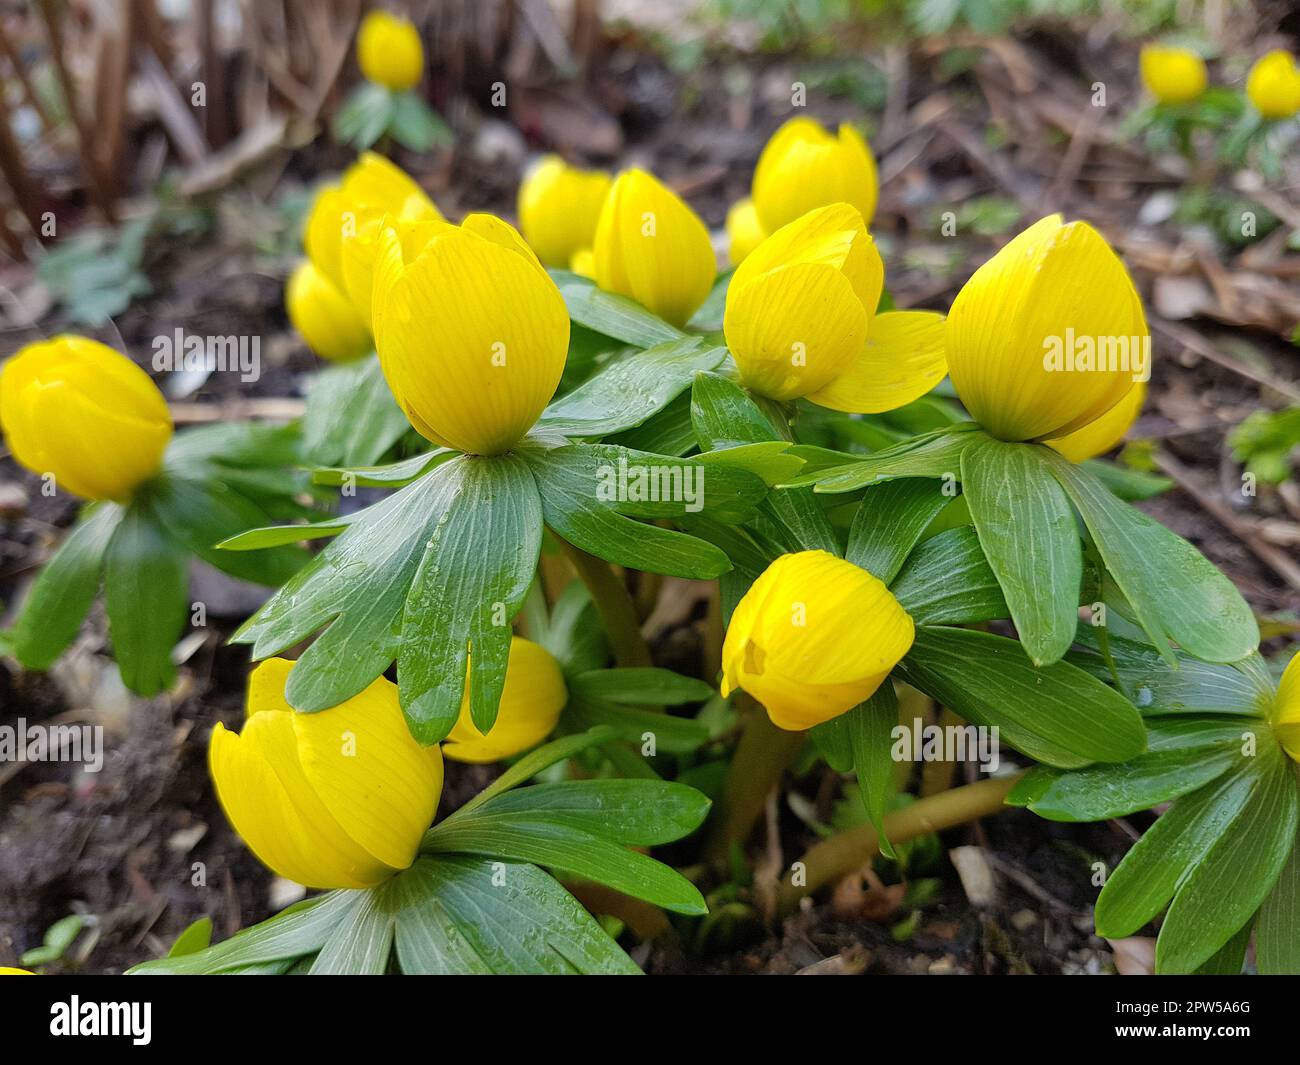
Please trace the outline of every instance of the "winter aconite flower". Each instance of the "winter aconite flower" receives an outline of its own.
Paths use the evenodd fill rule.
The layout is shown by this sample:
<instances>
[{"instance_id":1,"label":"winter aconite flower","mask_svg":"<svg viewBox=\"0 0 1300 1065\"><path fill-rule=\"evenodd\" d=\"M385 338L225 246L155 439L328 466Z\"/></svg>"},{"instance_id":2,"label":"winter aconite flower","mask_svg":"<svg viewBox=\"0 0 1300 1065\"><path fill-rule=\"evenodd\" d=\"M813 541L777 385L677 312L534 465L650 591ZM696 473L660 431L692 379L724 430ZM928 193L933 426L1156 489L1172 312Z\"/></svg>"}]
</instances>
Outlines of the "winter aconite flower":
<instances>
[{"instance_id":1,"label":"winter aconite flower","mask_svg":"<svg viewBox=\"0 0 1300 1065\"><path fill-rule=\"evenodd\" d=\"M409 90L419 82L423 71L424 55L418 31L412 23L387 12L378 10L370 12L362 21L357 38L357 60L362 73L367 80L397 92Z\"/></svg>"},{"instance_id":2,"label":"winter aconite flower","mask_svg":"<svg viewBox=\"0 0 1300 1065\"><path fill-rule=\"evenodd\" d=\"M846 202L856 208L866 225L871 225L878 197L878 178L876 166L866 141L851 125L841 125L836 136L810 117L796 117L782 125L764 147L755 170L752 193L758 219L765 233L772 233L817 207Z\"/></svg>"},{"instance_id":3,"label":"winter aconite flower","mask_svg":"<svg viewBox=\"0 0 1300 1065\"><path fill-rule=\"evenodd\" d=\"M553 730L567 701L567 691L559 665L546 649L526 639L514 636L511 645L504 687L496 720L486 736L474 725L470 714L469 693L466 689L458 721L444 743L444 756L461 762L488 763L512 757L540 744Z\"/></svg>"},{"instance_id":4,"label":"winter aconite flower","mask_svg":"<svg viewBox=\"0 0 1300 1065\"><path fill-rule=\"evenodd\" d=\"M336 362L345 362L365 355L373 348L368 326L346 295L309 260L304 260L294 271L286 285L285 302L290 321L312 350L321 357Z\"/></svg>"},{"instance_id":5,"label":"winter aconite flower","mask_svg":"<svg viewBox=\"0 0 1300 1065\"><path fill-rule=\"evenodd\" d=\"M932 312L876 312L884 282L884 265L857 209L844 203L816 209L772 234L738 266L728 287L724 324L726 339L744 384L755 393L783 402L804 396L815 404L842 411L864 413L894 409L930 391L945 375L943 316Z\"/></svg>"},{"instance_id":6,"label":"winter aconite flower","mask_svg":"<svg viewBox=\"0 0 1300 1065\"><path fill-rule=\"evenodd\" d=\"M823 551L805 551L781 556L756 580L734 610L724 642L722 695L742 688L764 706L775 726L789 730L805 730L844 713L872 695L913 644L914 622L880 580L861 568Z\"/></svg>"},{"instance_id":7,"label":"winter aconite flower","mask_svg":"<svg viewBox=\"0 0 1300 1065\"><path fill-rule=\"evenodd\" d=\"M1140 72L1143 83L1159 103L1177 105L1190 103L1200 97L1207 87L1208 78L1205 64L1200 56L1188 49L1151 44L1143 47L1140 54Z\"/></svg>"},{"instance_id":8,"label":"winter aconite flower","mask_svg":"<svg viewBox=\"0 0 1300 1065\"><path fill-rule=\"evenodd\" d=\"M373 330L382 368L393 394L416 430L433 442L473 454L494 455L508 450L529 430L555 391L565 364L569 337L569 318L560 292L520 235L504 221L489 215L469 215L459 227L442 221L383 227L374 288Z\"/></svg>"},{"instance_id":9,"label":"winter aconite flower","mask_svg":"<svg viewBox=\"0 0 1300 1065\"><path fill-rule=\"evenodd\" d=\"M53 475L57 486L85 499L126 501L138 485L158 472L174 427L165 400L147 374L128 358L96 340L67 334L27 345L0 367L0 426L16 461L35 473Z\"/></svg>"},{"instance_id":10,"label":"winter aconite flower","mask_svg":"<svg viewBox=\"0 0 1300 1065\"><path fill-rule=\"evenodd\" d=\"M210 768L220 802L234 828L260 860L280 876L313 888L358 888L376 885L413 862L422 836L432 821L442 789L443 767L438 747L423 748L411 737L400 709L396 686L381 676L362 692L334 708L311 714L295 712L284 699L284 687L294 663L277 657L258 664L249 681L246 722L238 734L216 724L209 749Z\"/></svg>"},{"instance_id":11,"label":"winter aconite flower","mask_svg":"<svg viewBox=\"0 0 1300 1065\"><path fill-rule=\"evenodd\" d=\"M1140 412L1146 395L1146 386L1144 382L1138 382L1123 399L1098 419L1065 436L1044 442L1073 462L1081 462L1104 454L1120 443Z\"/></svg>"},{"instance_id":12,"label":"winter aconite flower","mask_svg":"<svg viewBox=\"0 0 1300 1065\"><path fill-rule=\"evenodd\" d=\"M683 325L707 298L716 276L716 260L707 228L690 207L651 174L634 168L619 175L608 193L600 215L593 244L595 279L600 288L626 296L675 325Z\"/></svg>"},{"instance_id":13,"label":"winter aconite flower","mask_svg":"<svg viewBox=\"0 0 1300 1065\"><path fill-rule=\"evenodd\" d=\"M947 319L947 362L952 381L967 410L990 433L1005 441L1057 439L1100 419L1150 375L1150 339L1138 294L1121 260L1095 229L1083 222L1065 223L1054 214L1025 229L975 272L955 298Z\"/></svg>"},{"instance_id":14,"label":"winter aconite flower","mask_svg":"<svg viewBox=\"0 0 1300 1065\"><path fill-rule=\"evenodd\" d=\"M752 198L747 198L733 204L726 217L725 227L728 237L728 259L734 265L738 265L754 250L761 244L766 234L758 218L757 211Z\"/></svg>"},{"instance_id":15,"label":"winter aconite flower","mask_svg":"<svg viewBox=\"0 0 1300 1065\"><path fill-rule=\"evenodd\" d=\"M1294 58L1284 50L1274 50L1257 60L1249 72L1246 85L1247 96L1258 112L1266 119L1275 120L1288 118L1300 111L1300 71Z\"/></svg>"},{"instance_id":16,"label":"winter aconite flower","mask_svg":"<svg viewBox=\"0 0 1300 1065\"><path fill-rule=\"evenodd\" d=\"M518 213L521 232L542 262L549 266L568 268L575 253L592 246L604 199L612 183L609 175L602 171L591 171L569 166L557 155L544 156L530 171L519 188Z\"/></svg>"},{"instance_id":17,"label":"winter aconite flower","mask_svg":"<svg viewBox=\"0 0 1300 1065\"><path fill-rule=\"evenodd\" d=\"M1273 726L1279 742L1293 760L1300 763L1300 652L1291 660L1283 674L1275 696L1273 719Z\"/></svg>"},{"instance_id":18,"label":"winter aconite flower","mask_svg":"<svg viewBox=\"0 0 1300 1065\"><path fill-rule=\"evenodd\" d=\"M370 320L374 264L380 226L385 216L400 222L439 220L443 216L417 183L397 166L375 153L366 152L345 172L339 184L327 187L319 193L307 220L304 237L306 253L318 270L350 299L367 325Z\"/></svg>"}]
</instances>

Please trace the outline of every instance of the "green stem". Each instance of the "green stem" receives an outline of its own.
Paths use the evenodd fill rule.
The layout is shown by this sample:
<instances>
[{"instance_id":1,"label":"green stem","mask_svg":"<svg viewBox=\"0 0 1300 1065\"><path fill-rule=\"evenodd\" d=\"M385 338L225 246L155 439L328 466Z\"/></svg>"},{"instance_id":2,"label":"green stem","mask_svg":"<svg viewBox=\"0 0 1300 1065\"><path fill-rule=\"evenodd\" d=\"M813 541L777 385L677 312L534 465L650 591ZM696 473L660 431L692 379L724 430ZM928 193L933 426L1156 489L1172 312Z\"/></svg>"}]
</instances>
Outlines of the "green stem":
<instances>
[{"instance_id":1,"label":"green stem","mask_svg":"<svg viewBox=\"0 0 1300 1065\"><path fill-rule=\"evenodd\" d=\"M738 704L749 707L740 740L733 757L708 847L708 858L717 863L725 862L733 846L743 844L761 815L769 793L778 785L785 769L793 760L805 742L806 734L779 729L772 724L765 710L746 695L737 695Z\"/></svg>"},{"instance_id":2,"label":"green stem","mask_svg":"<svg viewBox=\"0 0 1300 1065\"><path fill-rule=\"evenodd\" d=\"M933 833L995 813L1002 809L1005 798L1022 774L988 779L924 798L886 815L882 826L888 839L896 845L919 836ZM783 879L778 892L778 915L784 915L795 909L802 898L861 867L873 858L878 850L877 833L869 823L824 839L813 847L791 868L801 867L798 883L792 871Z\"/></svg>"},{"instance_id":3,"label":"green stem","mask_svg":"<svg viewBox=\"0 0 1300 1065\"><path fill-rule=\"evenodd\" d=\"M605 627L616 664L621 667L643 667L652 665L649 648L641 632L639 618L633 601L624 583L616 576L608 563L557 537L565 554L590 592L595 607Z\"/></svg>"}]
</instances>

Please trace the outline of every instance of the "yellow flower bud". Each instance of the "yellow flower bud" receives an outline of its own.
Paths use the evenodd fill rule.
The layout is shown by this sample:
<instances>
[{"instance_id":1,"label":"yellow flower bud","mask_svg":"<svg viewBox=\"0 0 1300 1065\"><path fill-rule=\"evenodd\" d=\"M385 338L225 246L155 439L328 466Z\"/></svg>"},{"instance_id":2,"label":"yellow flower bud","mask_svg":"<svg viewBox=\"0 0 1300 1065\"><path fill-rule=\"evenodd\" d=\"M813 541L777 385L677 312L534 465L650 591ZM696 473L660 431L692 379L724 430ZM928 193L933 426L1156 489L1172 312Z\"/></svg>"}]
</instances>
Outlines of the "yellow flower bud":
<instances>
[{"instance_id":1,"label":"yellow flower bud","mask_svg":"<svg viewBox=\"0 0 1300 1065\"><path fill-rule=\"evenodd\" d=\"M947 357L952 383L968 411L988 432L1005 441L1057 439L1093 422L1116 406L1150 370L1150 340L1139 296L1122 262L1096 230L1082 221L1066 224L1054 214L1025 229L975 272L955 298L947 320Z\"/></svg>"},{"instance_id":2,"label":"yellow flower bud","mask_svg":"<svg viewBox=\"0 0 1300 1065\"><path fill-rule=\"evenodd\" d=\"M764 706L775 726L789 730L805 730L846 712L872 695L913 644L914 622L879 579L849 562L819 550L784 555L773 562L744 595L734 611L724 642L722 695L742 688Z\"/></svg>"},{"instance_id":3,"label":"yellow flower bud","mask_svg":"<svg viewBox=\"0 0 1300 1065\"><path fill-rule=\"evenodd\" d=\"M1292 760L1300 763L1300 653L1296 653L1291 660L1283 674L1276 693L1272 720L1274 730L1278 740Z\"/></svg>"},{"instance_id":4,"label":"yellow flower bud","mask_svg":"<svg viewBox=\"0 0 1300 1065\"><path fill-rule=\"evenodd\" d=\"M727 213L725 225L729 240L728 257L732 265L738 265L764 240L767 235L760 222L752 198L747 198L734 203Z\"/></svg>"},{"instance_id":5,"label":"yellow flower bud","mask_svg":"<svg viewBox=\"0 0 1300 1065\"><path fill-rule=\"evenodd\" d=\"M571 272L594 281L595 277L595 265L594 254L591 248L584 248L574 252L569 263L569 268Z\"/></svg>"},{"instance_id":6,"label":"yellow flower bud","mask_svg":"<svg viewBox=\"0 0 1300 1065\"><path fill-rule=\"evenodd\" d=\"M130 359L99 342L85 337L66 334L27 345L0 367L0 424L16 462L39 474L53 474L57 486L85 499L126 501L138 485L158 472L174 427L165 399L146 373Z\"/></svg>"},{"instance_id":7,"label":"yellow flower bud","mask_svg":"<svg viewBox=\"0 0 1300 1065\"><path fill-rule=\"evenodd\" d=\"M344 362L366 355L373 346L367 326L352 303L310 260L304 260L293 272L286 286L286 307L291 323L316 354L331 361Z\"/></svg>"},{"instance_id":8,"label":"yellow flower bud","mask_svg":"<svg viewBox=\"0 0 1300 1065\"><path fill-rule=\"evenodd\" d=\"M422 748L411 736L399 706L396 686L382 676L359 694L332 709L312 714L295 712L284 699L284 687L294 663L277 657L259 664L250 676L246 720L241 733L230 732L218 722L209 745L210 771L227 818L255 855L278 875L313 888L360 888L376 885L414 861L422 835L432 822L442 789L443 765L438 747Z\"/></svg>"},{"instance_id":9,"label":"yellow flower bud","mask_svg":"<svg viewBox=\"0 0 1300 1065\"><path fill-rule=\"evenodd\" d=\"M441 221L383 227L376 267L373 314L374 335L383 370L393 394L415 428L433 442L473 454L493 455L507 451L529 430L554 393L566 361L570 323L562 296L531 250L512 227L491 215L470 215L459 227Z\"/></svg>"},{"instance_id":10,"label":"yellow flower bud","mask_svg":"<svg viewBox=\"0 0 1300 1065\"><path fill-rule=\"evenodd\" d=\"M782 125L764 147L757 164L753 181L753 198L759 222L765 232L771 233L816 208L841 202L850 204L858 210L865 224L870 225L877 204L879 184L875 163L865 139L851 125L841 125L836 137L810 117L796 117Z\"/></svg>"},{"instance_id":11,"label":"yellow flower bud","mask_svg":"<svg viewBox=\"0 0 1300 1065\"><path fill-rule=\"evenodd\" d=\"M736 269L727 291L723 330L743 383L754 392L782 402L801 397L836 410L864 413L894 409L930 391L945 375L943 316L930 312L876 312L885 279L883 263L857 209L844 202L813 210L766 238Z\"/></svg>"},{"instance_id":12,"label":"yellow flower bud","mask_svg":"<svg viewBox=\"0 0 1300 1065\"><path fill-rule=\"evenodd\" d=\"M518 198L518 213L522 234L544 264L555 267L566 267L577 252L591 247L604 200L611 185L611 177L603 171L589 171L569 166L557 155L547 155L530 170L520 187Z\"/></svg>"},{"instance_id":13,"label":"yellow flower bud","mask_svg":"<svg viewBox=\"0 0 1300 1065\"><path fill-rule=\"evenodd\" d=\"M1205 63L1199 55L1185 48L1148 44L1142 48L1140 55L1140 72L1142 80L1148 91L1162 104L1187 104L1199 98L1206 89L1208 78Z\"/></svg>"},{"instance_id":14,"label":"yellow flower bud","mask_svg":"<svg viewBox=\"0 0 1300 1065\"><path fill-rule=\"evenodd\" d=\"M12 967L0 967L0 976L31 975L36 975L28 970Z\"/></svg>"},{"instance_id":15,"label":"yellow flower bud","mask_svg":"<svg viewBox=\"0 0 1300 1065\"><path fill-rule=\"evenodd\" d=\"M418 31L412 23L382 10L367 13L360 26L357 38L357 60L364 78L396 92L403 92L415 86L421 78L424 61L423 50Z\"/></svg>"},{"instance_id":16,"label":"yellow flower bud","mask_svg":"<svg viewBox=\"0 0 1300 1065\"><path fill-rule=\"evenodd\" d=\"M716 276L716 259L707 228L690 207L649 173L634 168L619 175L606 197L597 226L593 247L597 285L605 290L626 296L675 325L682 326L707 298Z\"/></svg>"},{"instance_id":17,"label":"yellow flower bud","mask_svg":"<svg viewBox=\"0 0 1300 1065\"><path fill-rule=\"evenodd\" d=\"M473 723L470 711L469 690L465 692L458 721L445 741L443 751L446 757L461 762L488 763L510 758L540 744L554 729L567 700L567 691L559 665L547 650L535 643L519 637L512 637L504 687L496 720L486 737Z\"/></svg>"},{"instance_id":18,"label":"yellow flower bud","mask_svg":"<svg viewBox=\"0 0 1300 1065\"><path fill-rule=\"evenodd\" d=\"M1247 95L1256 109L1264 118L1273 120L1289 118L1300 111L1300 72L1294 58L1284 50L1274 50L1257 60L1249 72L1246 85Z\"/></svg>"},{"instance_id":19,"label":"yellow flower bud","mask_svg":"<svg viewBox=\"0 0 1300 1065\"><path fill-rule=\"evenodd\" d=\"M365 323L370 321L374 263L380 224L386 215L399 222L440 221L442 214L411 176L380 155L367 151L345 172L339 184L322 188L308 216L304 234L305 250L317 269L351 300Z\"/></svg>"},{"instance_id":20,"label":"yellow flower bud","mask_svg":"<svg viewBox=\"0 0 1300 1065\"><path fill-rule=\"evenodd\" d=\"M1048 445L1073 462L1080 462L1105 454L1121 442L1138 415L1144 402L1147 390L1145 382L1137 382L1123 399L1098 419L1063 437L1045 441Z\"/></svg>"}]
</instances>

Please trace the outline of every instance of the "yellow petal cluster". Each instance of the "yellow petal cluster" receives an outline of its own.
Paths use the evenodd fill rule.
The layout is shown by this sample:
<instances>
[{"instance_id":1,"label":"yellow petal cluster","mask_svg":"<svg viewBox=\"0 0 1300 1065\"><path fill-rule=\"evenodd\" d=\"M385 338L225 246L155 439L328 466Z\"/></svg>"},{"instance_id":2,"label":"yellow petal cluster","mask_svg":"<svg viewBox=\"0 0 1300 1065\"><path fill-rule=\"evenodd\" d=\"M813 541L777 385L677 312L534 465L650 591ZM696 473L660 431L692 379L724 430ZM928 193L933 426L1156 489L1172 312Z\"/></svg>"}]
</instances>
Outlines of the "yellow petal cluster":
<instances>
[{"instance_id":1,"label":"yellow petal cluster","mask_svg":"<svg viewBox=\"0 0 1300 1065\"><path fill-rule=\"evenodd\" d=\"M544 156L529 172L520 187L518 198L518 213L522 234L544 264L553 267L569 267L575 254L592 246L601 209L612 182L610 175L602 171L585 170L570 166L557 155Z\"/></svg>"},{"instance_id":2,"label":"yellow petal cluster","mask_svg":"<svg viewBox=\"0 0 1300 1065\"><path fill-rule=\"evenodd\" d=\"M1044 218L1015 237L973 274L954 301L947 320L947 360L952 382L968 411L990 434L1007 441L1057 439L1096 421L1122 401L1150 371L1150 340L1140 298L1122 262L1096 230L1082 221L1065 224L1059 214Z\"/></svg>"},{"instance_id":3,"label":"yellow petal cluster","mask_svg":"<svg viewBox=\"0 0 1300 1065\"><path fill-rule=\"evenodd\" d=\"M733 266L738 265L761 244L767 234L758 218L757 211L752 198L747 198L734 203L728 211L725 222L725 226L728 237L728 259Z\"/></svg>"},{"instance_id":4,"label":"yellow petal cluster","mask_svg":"<svg viewBox=\"0 0 1300 1065\"><path fill-rule=\"evenodd\" d=\"M911 647L914 637L913 621L882 582L865 570L821 550L782 555L756 580L735 609L724 641L722 695L742 688L764 706L774 725L787 730L805 730L844 713L872 695Z\"/></svg>"},{"instance_id":5,"label":"yellow petal cluster","mask_svg":"<svg viewBox=\"0 0 1300 1065\"><path fill-rule=\"evenodd\" d=\"M375 258L381 224L386 216L396 222L441 221L441 212L412 178L394 164L374 152L365 152L346 170L338 184L325 187L319 193L308 216L304 234L305 251L314 265L335 287L346 294L367 326L370 322Z\"/></svg>"},{"instance_id":6,"label":"yellow petal cluster","mask_svg":"<svg viewBox=\"0 0 1300 1065\"><path fill-rule=\"evenodd\" d=\"M443 765L438 747L422 748L410 735L399 706L396 685L381 677L359 694L334 708L313 714L297 713L285 701L284 690L293 662L271 658L255 667L249 683L246 721L241 732L231 732L218 722L209 745L210 771L227 818L255 855L278 875L313 888L358 888L376 885L413 862L422 836L432 822L442 789Z\"/></svg>"},{"instance_id":7,"label":"yellow petal cluster","mask_svg":"<svg viewBox=\"0 0 1300 1065\"><path fill-rule=\"evenodd\" d=\"M367 14L360 25L357 38L357 60L362 73L367 80L385 87L395 92L403 92L412 88L419 82L423 71L424 60L423 49L417 29L411 22L382 10L375 10Z\"/></svg>"},{"instance_id":8,"label":"yellow petal cluster","mask_svg":"<svg viewBox=\"0 0 1300 1065\"><path fill-rule=\"evenodd\" d=\"M598 287L630 298L676 326L684 325L705 300L715 280L717 264L708 230L695 212L651 174L634 168L619 175L607 194L599 218L593 244L595 279Z\"/></svg>"},{"instance_id":9,"label":"yellow petal cluster","mask_svg":"<svg viewBox=\"0 0 1300 1065\"><path fill-rule=\"evenodd\" d=\"M1300 653L1297 653L1291 660L1283 674L1276 693L1272 720L1275 734L1288 755L1296 762L1300 762Z\"/></svg>"},{"instance_id":10,"label":"yellow petal cluster","mask_svg":"<svg viewBox=\"0 0 1300 1065\"><path fill-rule=\"evenodd\" d=\"M311 260L304 260L292 273L286 286L285 301L290 322L316 354L330 361L343 362L358 358L370 352L372 344L368 326L347 296Z\"/></svg>"},{"instance_id":11,"label":"yellow petal cluster","mask_svg":"<svg viewBox=\"0 0 1300 1065\"><path fill-rule=\"evenodd\" d=\"M1199 98L1206 89L1208 78L1205 63L1199 55L1185 48L1148 44L1142 48L1139 62L1141 79L1146 88L1159 103L1176 105L1189 103Z\"/></svg>"},{"instance_id":12,"label":"yellow petal cluster","mask_svg":"<svg viewBox=\"0 0 1300 1065\"><path fill-rule=\"evenodd\" d=\"M67 334L26 345L0 367L0 425L13 456L21 465L39 474L53 474L57 486L85 499L126 501L138 485L158 472L174 426L165 400L147 374L128 358L96 340Z\"/></svg>"},{"instance_id":13,"label":"yellow petal cluster","mask_svg":"<svg viewBox=\"0 0 1300 1065\"><path fill-rule=\"evenodd\" d=\"M529 430L555 391L566 361L570 322L561 294L521 235L505 222L490 215L469 215L460 226L440 221L382 226L374 284L373 333L384 374L395 397L416 430L435 443L472 454L493 455L507 451Z\"/></svg>"},{"instance_id":14,"label":"yellow petal cluster","mask_svg":"<svg viewBox=\"0 0 1300 1065\"><path fill-rule=\"evenodd\" d=\"M1275 120L1290 118L1300 110L1300 70L1294 57L1282 50L1273 50L1256 61L1249 72L1246 85L1247 96L1258 112L1266 119Z\"/></svg>"},{"instance_id":15,"label":"yellow petal cluster","mask_svg":"<svg viewBox=\"0 0 1300 1065\"><path fill-rule=\"evenodd\" d=\"M816 208L837 203L846 203L855 207L868 227L873 218L879 193L879 181L875 163L865 139L851 126L842 124L834 135L810 117L796 117L783 124L769 140L760 155L753 178L752 195L758 221L764 233L771 233Z\"/></svg>"},{"instance_id":16,"label":"yellow petal cluster","mask_svg":"<svg viewBox=\"0 0 1300 1065\"><path fill-rule=\"evenodd\" d=\"M497 718L487 735L482 734L472 721L468 687L465 693L458 721L444 742L443 754L452 760L474 763L488 763L510 758L540 744L553 730L567 701L567 691L559 664L545 648L526 639L514 637L511 644L505 681Z\"/></svg>"},{"instance_id":17,"label":"yellow petal cluster","mask_svg":"<svg viewBox=\"0 0 1300 1065\"><path fill-rule=\"evenodd\" d=\"M876 312L884 282L884 265L857 209L845 202L815 209L767 237L736 269L728 289L723 332L746 388L780 402L802 397L835 410L863 413L894 409L928 392L946 375L943 317L935 312Z\"/></svg>"}]
</instances>

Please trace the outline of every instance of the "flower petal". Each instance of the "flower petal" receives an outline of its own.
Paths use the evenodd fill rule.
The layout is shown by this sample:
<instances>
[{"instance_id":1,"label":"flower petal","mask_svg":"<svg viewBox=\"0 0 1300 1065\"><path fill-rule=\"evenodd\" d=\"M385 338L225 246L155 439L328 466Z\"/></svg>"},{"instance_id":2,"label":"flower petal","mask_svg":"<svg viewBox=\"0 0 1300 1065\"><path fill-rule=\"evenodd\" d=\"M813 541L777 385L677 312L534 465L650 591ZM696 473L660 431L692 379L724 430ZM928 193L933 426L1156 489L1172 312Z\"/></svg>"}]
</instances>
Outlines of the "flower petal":
<instances>
[{"instance_id":1,"label":"flower petal","mask_svg":"<svg viewBox=\"0 0 1300 1065\"><path fill-rule=\"evenodd\" d=\"M947 374L945 317L940 313L925 311L891 311L877 315L870 324L865 345L860 356L843 372L822 389L808 396L809 401L824 407L850 413L876 413L896 409L930 392Z\"/></svg>"}]
</instances>

